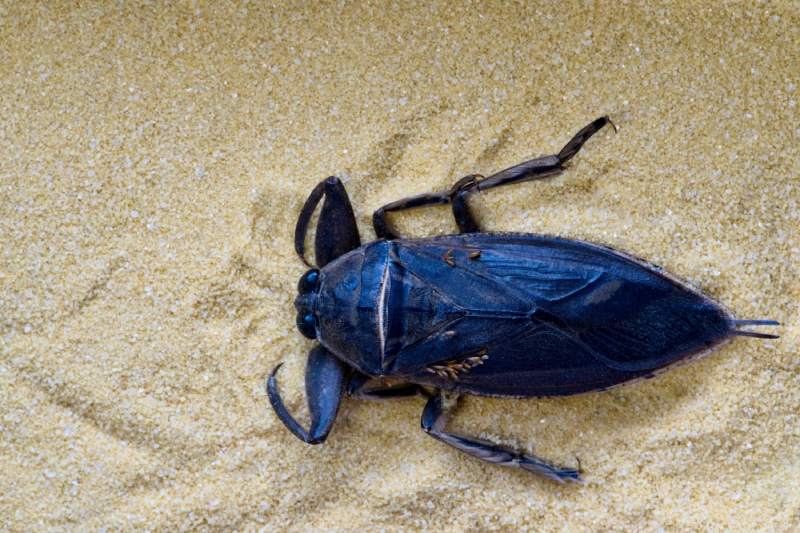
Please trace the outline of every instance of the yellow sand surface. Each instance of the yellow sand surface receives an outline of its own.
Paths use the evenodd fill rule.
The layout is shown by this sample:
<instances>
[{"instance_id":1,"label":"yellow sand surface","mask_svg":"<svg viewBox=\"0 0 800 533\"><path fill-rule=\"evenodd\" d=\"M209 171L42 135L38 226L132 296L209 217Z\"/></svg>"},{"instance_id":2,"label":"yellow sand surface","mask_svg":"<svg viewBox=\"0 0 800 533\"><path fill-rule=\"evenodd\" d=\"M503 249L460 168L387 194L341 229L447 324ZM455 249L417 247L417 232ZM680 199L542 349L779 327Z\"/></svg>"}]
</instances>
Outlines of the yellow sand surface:
<instances>
[{"instance_id":1,"label":"yellow sand surface","mask_svg":"<svg viewBox=\"0 0 800 533\"><path fill-rule=\"evenodd\" d=\"M451 2L3 2L0 6L0 531L471 531L800 531L800 27L798 2ZM583 464L585 483L560 485L526 473L485 464L430 438L418 428L424 398L385 403L346 400L327 443L314 447L299 442L276 417L266 400L265 377L281 361L280 391L289 409L308 424L302 383L309 342L296 329L293 301L304 266L293 251L294 224L313 185L331 174L345 179L364 242L374 239L370 214L382 205L405 196L444 189L469 172L486 174L539 155L554 153L582 126L607 113L620 127L599 132L558 178L493 190L475 198L474 207L484 228L533 232L603 243L646 259L707 291L743 319L778 319L780 340L738 338L708 357L647 382L609 392L545 400L464 399L450 429L526 450L563 465ZM457 231L446 207L393 216L405 236L441 235Z\"/></svg>"}]
</instances>

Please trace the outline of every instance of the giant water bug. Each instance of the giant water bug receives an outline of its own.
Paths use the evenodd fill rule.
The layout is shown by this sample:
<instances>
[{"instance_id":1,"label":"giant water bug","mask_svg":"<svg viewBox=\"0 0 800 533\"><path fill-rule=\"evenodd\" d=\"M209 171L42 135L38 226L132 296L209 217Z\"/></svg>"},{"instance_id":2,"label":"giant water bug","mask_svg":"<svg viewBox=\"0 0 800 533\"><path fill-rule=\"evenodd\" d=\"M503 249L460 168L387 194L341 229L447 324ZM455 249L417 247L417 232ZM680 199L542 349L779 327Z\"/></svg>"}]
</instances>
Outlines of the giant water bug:
<instances>
[{"instance_id":1,"label":"giant water bug","mask_svg":"<svg viewBox=\"0 0 800 533\"><path fill-rule=\"evenodd\" d=\"M296 437L309 444L322 443L331 431L343 396L367 398L400 398L420 394L429 397L420 422L429 435L470 455L492 463L521 468L556 481L580 480L579 469L555 465L516 449L445 431L447 416L461 394L496 397L527 398L562 396L605 390L649 378L703 356L738 335L771 340L775 335L736 329L741 326L779 324L769 320L736 320L731 312L692 286L648 263L603 245L540 235L483 232L469 209L468 197L476 191L557 175L590 137L612 121L603 116L583 128L558 153L524 162L488 177L468 175L447 191L416 196L387 204L374 212L373 223L378 240L361 245L353 210L341 181L333 176L316 185L305 203L296 224L295 249L306 264L304 242L314 209L325 196L315 233L315 267L301 277L295 302L299 331L320 343L309 351L304 384L311 418L308 431L291 416L279 396L276 379L279 363L268 378L268 397L277 416ZM460 234L416 239L399 238L386 213L436 204L450 203Z\"/></svg>"}]
</instances>

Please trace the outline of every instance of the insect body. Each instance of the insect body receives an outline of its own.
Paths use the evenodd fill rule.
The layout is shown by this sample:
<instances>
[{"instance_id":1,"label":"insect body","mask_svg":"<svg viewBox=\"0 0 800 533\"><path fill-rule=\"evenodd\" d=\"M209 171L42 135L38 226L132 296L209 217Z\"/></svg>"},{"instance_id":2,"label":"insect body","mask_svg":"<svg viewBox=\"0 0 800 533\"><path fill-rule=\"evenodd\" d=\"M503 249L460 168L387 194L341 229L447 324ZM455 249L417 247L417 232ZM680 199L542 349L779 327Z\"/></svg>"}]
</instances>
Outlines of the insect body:
<instances>
[{"instance_id":1,"label":"insect body","mask_svg":"<svg viewBox=\"0 0 800 533\"><path fill-rule=\"evenodd\" d=\"M379 240L361 246L352 209L341 181L330 177L314 188L298 219L294 246L304 262L304 240L314 208L325 197L317 228L315 254L319 269L311 269L300 279L296 301L298 329L320 343L310 351L306 371L306 392L312 421L308 432L289 414L278 395L275 368L268 381L268 397L279 418L300 439L313 445L324 441L332 428L342 396L396 398L417 394L430 396L422 415L422 426L431 436L475 457L501 465L519 467L557 481L579 480L579 472L494 443L445 431L446 414L455 406L459 394L523 398L563 396L607 389L651 377L707 354L737 335L771 339L776 336L735 329L744 325L778 325L767 320L736 320L729 311L698 290L644 262L608 247L584 242L530 234L480 232L466 200L472 192L557 174L592 135L611 121L604 116L585 127L556 155L534 159L485 178L467 175L448 191L412 197L381 207L372 218ZM461 234L419 239L401 239L388 221L385 213L426 205L450 203Z\"/></svg>"}]
</instances>

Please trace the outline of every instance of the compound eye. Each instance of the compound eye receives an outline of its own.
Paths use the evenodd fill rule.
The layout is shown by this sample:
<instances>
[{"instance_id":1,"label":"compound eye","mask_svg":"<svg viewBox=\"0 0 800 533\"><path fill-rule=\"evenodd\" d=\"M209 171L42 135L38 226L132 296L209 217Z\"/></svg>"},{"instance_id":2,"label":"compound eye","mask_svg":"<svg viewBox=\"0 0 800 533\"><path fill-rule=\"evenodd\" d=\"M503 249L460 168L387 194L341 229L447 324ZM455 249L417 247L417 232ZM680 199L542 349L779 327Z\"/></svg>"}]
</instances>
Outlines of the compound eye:
<instances>
[{"instance_id":1,"label":"compound eye","mask_svg":"<svg viewBox=\"0 0 800 533\"><path fill-rule=\"evenodd\" d=\"M299 280L297 289L299 294L309 294L316 291L318 287L319 277L319 269L312 269L305 273Z\"/></svg>"},{"instance_id":2,"label":"compound eye","mask_svg":"<svg viewBox=\"0 0 800 533\"><path fill-rule=\"evenodd\" d=\"M316 339L316 320L313 314L309 314L304 316L298 314L296 320L297 326L300 332L307 338L312 339Z\"/></svg>"}]
</instances>

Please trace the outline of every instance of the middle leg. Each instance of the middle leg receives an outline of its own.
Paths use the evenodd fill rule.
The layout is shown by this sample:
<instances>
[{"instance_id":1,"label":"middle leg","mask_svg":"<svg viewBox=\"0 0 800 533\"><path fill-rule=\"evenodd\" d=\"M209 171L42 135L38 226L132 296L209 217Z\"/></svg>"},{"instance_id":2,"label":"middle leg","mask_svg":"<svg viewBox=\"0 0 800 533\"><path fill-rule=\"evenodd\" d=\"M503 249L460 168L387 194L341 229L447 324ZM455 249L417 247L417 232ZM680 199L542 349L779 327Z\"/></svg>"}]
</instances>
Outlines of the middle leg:
<instances>
[{"instance_id":1,"label":"middle leg","mask_svg":"<svg viewBox=\"0 0 800 533\"><path fill-rule=\"evenodd\" d=\"M496 187L555 176L564 170L564 164L575 156L589 139L606 125L610 123L616 127L607 115L597 119L580 130L562 149L558 154L540 157L508 168L485 178L479 175L469 175L461 179L447 191L418 195L396 201L385 205L376 211L373 216L373 224L378 238L391 239L399 238L399 234L387 219L386 213L426 206L452 204L454 217L461 233L473 233L481 230L468 205L468 197L474 192L484 191Z\"/></svg>"},{"instance_id":2,"label":"middle leg","mask_svg":"<svg viewBox=\"0 0 800 533\"><path fill-rule=\"evenodd\" d=\"M436 439L472 456L485 461L503 466L520 468L548 479L562 483L566 481L581 481L579 469L558 466L512 448L500 445L481 439L461 436L449 433L444 430L450 411L454 409L458 398L458 394L442 391L430 398L423 412L421 423L423 430Z\"/></svg>"}]
</instances>

